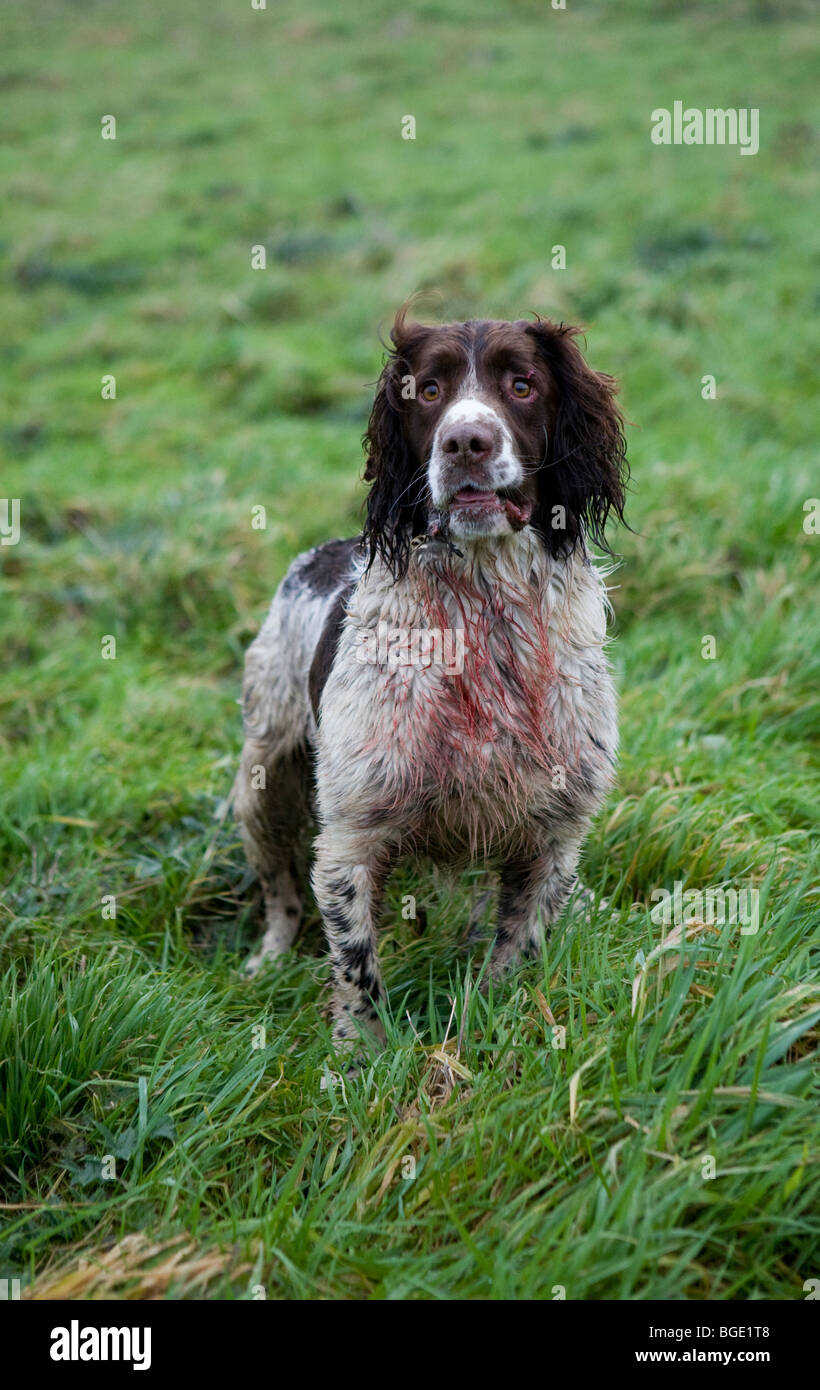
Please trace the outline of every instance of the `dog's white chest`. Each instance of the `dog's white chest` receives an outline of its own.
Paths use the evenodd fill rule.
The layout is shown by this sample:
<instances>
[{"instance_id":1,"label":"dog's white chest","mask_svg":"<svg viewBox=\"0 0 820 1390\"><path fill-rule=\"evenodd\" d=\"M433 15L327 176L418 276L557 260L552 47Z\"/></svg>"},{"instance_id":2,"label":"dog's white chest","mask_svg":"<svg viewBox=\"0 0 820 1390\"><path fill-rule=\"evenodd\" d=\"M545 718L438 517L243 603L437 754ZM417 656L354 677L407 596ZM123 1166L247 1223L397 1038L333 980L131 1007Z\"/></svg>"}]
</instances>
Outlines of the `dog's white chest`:
<instances>
[{"instance_id":1,"label":"dog's white chest","mask_svg":"<svg viewBox=\"0 0 820 1390\"><path fill-rule=\"evenodd\" d=\"M320 810L331 815L353 802L407 815L419 807L448 834L465 815L472 824L517 821L563 792L581 767L601 775L614 743L614 699L602 647L605 625L605 598L602 582L590 565L547 569L541 556L525 551L514 565L495 556L490 573L471 574L463 585L361 585L351 601L336 663L325 690L320 734L319 783ZM604 716L607 757L590 742L590 727L599 727Z\"/></svg>"}]
</instances>

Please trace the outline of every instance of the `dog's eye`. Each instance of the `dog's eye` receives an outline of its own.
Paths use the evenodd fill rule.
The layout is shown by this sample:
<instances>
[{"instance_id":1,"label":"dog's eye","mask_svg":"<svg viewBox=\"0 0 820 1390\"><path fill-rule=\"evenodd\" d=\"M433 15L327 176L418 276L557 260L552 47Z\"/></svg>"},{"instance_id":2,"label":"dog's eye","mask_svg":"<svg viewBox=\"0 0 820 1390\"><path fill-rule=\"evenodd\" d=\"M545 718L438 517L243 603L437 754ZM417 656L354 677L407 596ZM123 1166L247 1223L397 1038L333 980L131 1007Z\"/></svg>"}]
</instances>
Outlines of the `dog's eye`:
<instances>
[{"instance_id":1,"label":"dog's eye","mask_svg":"<svg viewBox=\"0 0 820 1390\"><path fill-rule=\"evenodd\" d=\"M440 393L437 383L433 381L428 381L422 386L420 394L423 399L428 402L437 400Z\"/></svg>"},{"instance_id":2,"label":"dog's eye","mask_svg":"<svg viewBox=\"0 0 820 1390\"><path fill-rule=\"evenodd\" d=\"M529 381L524 378L515 378L512 383L512 391L513 395L520 399L527 399L532 393L532 387Z\"/></svg>"}]
</instances>

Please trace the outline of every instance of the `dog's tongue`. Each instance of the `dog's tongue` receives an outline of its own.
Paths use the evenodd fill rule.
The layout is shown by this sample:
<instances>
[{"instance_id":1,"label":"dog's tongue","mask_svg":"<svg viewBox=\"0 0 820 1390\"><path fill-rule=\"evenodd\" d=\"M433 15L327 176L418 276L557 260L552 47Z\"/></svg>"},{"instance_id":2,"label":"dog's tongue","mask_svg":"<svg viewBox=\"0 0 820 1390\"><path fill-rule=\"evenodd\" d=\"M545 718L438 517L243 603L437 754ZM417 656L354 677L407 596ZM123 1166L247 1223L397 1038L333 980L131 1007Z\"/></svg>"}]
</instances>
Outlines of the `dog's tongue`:
<instances>
[{"instance_id":1,"label":"dog's tongue","mask_svg":"<svg viewBox=\"0 0 820 1390\"><path fill-rule=\"evenodd\" d=\"M511 526L515 529L520 529L528 524L533 510L532 503L526 502L518 503L509 498L504 501L503 506Z\"/></svg>"},{"instance_id":2,"label":"dog's tongue","mask_svg":"<svg viewBox=\"0 0 820 1390\"><path fill-rule=\"evenodd\" d=\"M531 517L533 506L531 502L523 500L518 502L510 498L500 499L495 492L466 489L457 493L453 499L454 504L461 508L493 507L504 511L513 529L518 530L527 525Z\"/></svg>"},{"instance_id":3,"label":"dog's tongue","mask_svg":"<svg viewBox=\"0 0 820 1390\"><path fill-rule=\"evenodd\" d=\"M495 493L490 491L479 491L471 489L466 489L457 493L453 500L460 506L477 506L498 505L498 499Z\"/></svg>"}]
</instances>

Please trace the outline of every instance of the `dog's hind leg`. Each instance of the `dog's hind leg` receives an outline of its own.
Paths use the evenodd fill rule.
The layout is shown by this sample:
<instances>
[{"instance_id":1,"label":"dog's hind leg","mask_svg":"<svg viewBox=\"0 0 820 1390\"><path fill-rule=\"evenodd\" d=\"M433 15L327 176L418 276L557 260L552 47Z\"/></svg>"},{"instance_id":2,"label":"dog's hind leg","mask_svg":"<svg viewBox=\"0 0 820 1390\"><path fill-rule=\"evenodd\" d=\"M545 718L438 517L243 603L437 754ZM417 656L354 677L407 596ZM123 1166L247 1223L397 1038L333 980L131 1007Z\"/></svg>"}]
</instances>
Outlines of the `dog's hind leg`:
<instances>
[{"instance_id":1,"label":"dog's hind leg","mask_svg":"<svg viewBox=\"0 0 820 1390\"><path fill-rule=\"evenodd\" d=\"M505 864L501 870L498 918L495 941L490 963L490 974L497 979L523 957L537 954L544 938L567 904L577 884L577 867L584 835L577 833L554 841L534 856Z\"/></svg>"},{"instance_id":2,"label":"dog's hind leg","mask_svg":"<svg viewBox=\"0 0 820 1390\"><path fill-rule=\"evenodd\" d=\"M259 947L244 969L254 975L264 961L279 956L291 946L300 926L302 908L294 866L306 859L313 821L314 753L317 713L327 666L332 663L339 623L343 617L343 596L350 586L350 570L356 553L356 541L334 541L298 557L278 589L265 622L246 653L242 700L245 741L235 787L235 812L249 862L261 879L265 908L265 932ZM338 615L331 642L323 646L327 620L332 612Z\"/></svg>"},{"instance_id":3,"label":"dog's hind leg","mask_svg":"<svg viewBox=\"0 0 820 1390\"><path fill-rule=\"evenodd\" d=\"M306 839L311 818L310 795L310 757L305 747L274 752L269 745L251 738L245 742L235 790L235 813L249 864L256 870L261 884L264 902L265 931L258 948L245 964L244 973L249 976L255 975L265 961L274 959L288 950L296 936L302 919L302 905L295 869L295 860Z\"/></svg>"}]
</instances>

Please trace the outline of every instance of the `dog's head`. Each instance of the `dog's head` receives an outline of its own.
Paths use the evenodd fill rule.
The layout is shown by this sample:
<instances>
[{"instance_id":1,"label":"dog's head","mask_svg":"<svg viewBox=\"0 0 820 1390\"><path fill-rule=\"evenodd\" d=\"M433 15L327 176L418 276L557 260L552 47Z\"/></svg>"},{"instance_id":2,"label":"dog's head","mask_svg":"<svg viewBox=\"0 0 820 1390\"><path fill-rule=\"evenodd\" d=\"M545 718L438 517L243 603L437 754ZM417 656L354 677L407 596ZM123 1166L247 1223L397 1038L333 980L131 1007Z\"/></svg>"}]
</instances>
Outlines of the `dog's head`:
<instances>
[{"instance_id":1,"label":"dog's head","mask_svg":"<svg viewBox=\"0 0 820 1390\"><path fill-rule=\"evenodd\" d=\"M507 322L481 320L433 327L409 322L401 309L391 332L393 348L382 372L364 443L367 457L365 476L371 483L364 534L371 560L379 554L397 578L406 571L413 537L429 535L451 538L461 549L481 538L509 534L530 525L553 555L569 552L585 534L605 550L604 525L611 509L622 517L627 472L622 419L614 400L615 382L588 367L574 341L578 330L544 320Z\"/></svg>"}]
</instances>

